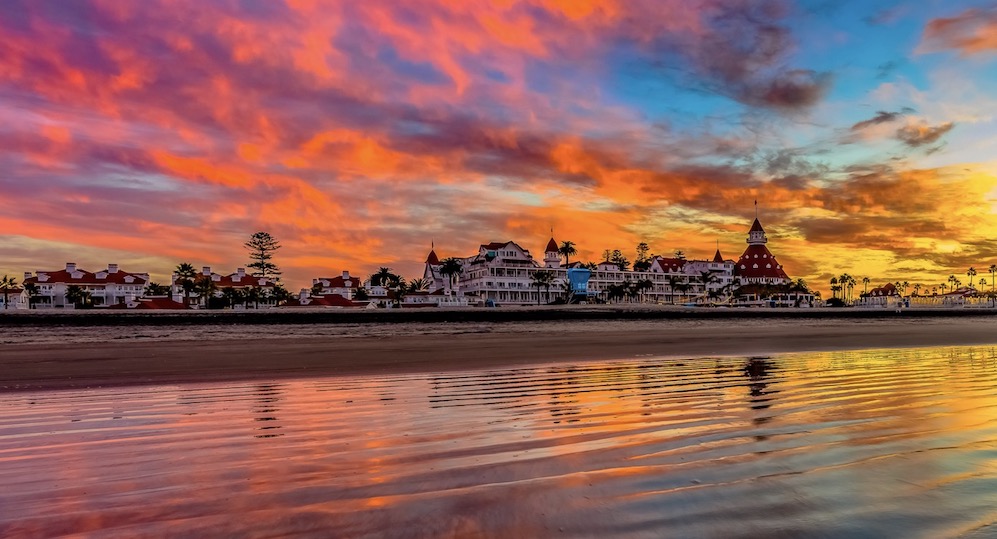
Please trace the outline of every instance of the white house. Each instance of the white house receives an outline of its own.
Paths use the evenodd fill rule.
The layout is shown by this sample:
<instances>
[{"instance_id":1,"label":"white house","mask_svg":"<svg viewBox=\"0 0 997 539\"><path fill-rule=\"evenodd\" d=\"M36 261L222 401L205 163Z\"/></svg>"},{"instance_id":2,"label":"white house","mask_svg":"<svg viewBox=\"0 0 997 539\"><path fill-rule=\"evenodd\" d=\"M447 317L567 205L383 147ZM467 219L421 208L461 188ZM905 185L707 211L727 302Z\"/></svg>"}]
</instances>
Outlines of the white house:
<instances>
[{"instance_id":1,"label":"white house","mask_svg":"<svg viewBox=\"0 0 997 539\"><path fill-rule=\"evenodd\" d=\"M131 273L120 270L117 264L109 264L107 269L92 273L76 267L76 263L68 262L64 270L48 271L37 271L34 276L29 272L25 272L24 285L34 284L38 291L35 301L35 308L73 308L72 304L66 300L66 293L70 286L75 286L89 293L94 307L101 307L133 301L142 296L145 287L149 281L149 273ZM22 293L22 304L28 306L27 291Z\"/></svg>"},{"instance_id":2,"label":"white house","mask_svg":"<svg viewBox=\"0 0 997 539\"><path fill-rule=\"evenodd\" d=\"M277 281L267 278L257 277L247 274L245 268L237 268L235 273L224 275L213 272L209 266L203 266L200 274L193 279L195 286L189 293L191 307L201 304L197 283L206 279L210 280L213 286L213 296L219 298L224 296L224 289L231 288L244 293L252 289L259 293L258 302L246 303L243 307L252 308L269 308L275 306L276 302L273 292L277 285ZM171 296L174 301L184 303L185 293L182 280L175 271L171 277Z\"/></svg>"}]
</instances>

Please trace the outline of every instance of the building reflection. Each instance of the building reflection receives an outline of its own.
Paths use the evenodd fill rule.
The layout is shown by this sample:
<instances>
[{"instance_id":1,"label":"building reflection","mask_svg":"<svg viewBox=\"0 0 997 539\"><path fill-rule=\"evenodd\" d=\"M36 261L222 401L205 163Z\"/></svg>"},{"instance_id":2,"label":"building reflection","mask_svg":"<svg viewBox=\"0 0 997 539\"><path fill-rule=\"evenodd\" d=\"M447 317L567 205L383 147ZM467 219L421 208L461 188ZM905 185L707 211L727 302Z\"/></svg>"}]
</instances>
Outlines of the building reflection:
<instances>
[{"instance_id":1,"label":"building reflection","mask_svg":"<svg viewBox=\"0 0 997 539\"><path fill-rule=\"evenodd\" d=\"M779 391L768 388L770 383L777 368L772 362L770 358L762 357L753 357L748 360L743 370L749 381L748 386L748 402L751 409L761 412L766 411L770 408L774 399L773 395ZM756 426L760 426L770 421L774 416L770 413L756 413L751 422ZM759 435L754 438L759 441L766 440L769 436Z\"/></svg>"},{"instance_id":2,"label":"building reflection","mask_svg":"<svg viewBox=\"0 0 997 539\"><path fill-rule=\"evenodd\" d=\"M254 438L271 438L283 436L283 432L276 432L282 428L278 421L277 413L279 409L277 405L281 398L282 384L255 384L253 390L255 398L252 411L254 423L259 423L253 430L260 431L254 434Z\"/></svg>"}]
</instances>

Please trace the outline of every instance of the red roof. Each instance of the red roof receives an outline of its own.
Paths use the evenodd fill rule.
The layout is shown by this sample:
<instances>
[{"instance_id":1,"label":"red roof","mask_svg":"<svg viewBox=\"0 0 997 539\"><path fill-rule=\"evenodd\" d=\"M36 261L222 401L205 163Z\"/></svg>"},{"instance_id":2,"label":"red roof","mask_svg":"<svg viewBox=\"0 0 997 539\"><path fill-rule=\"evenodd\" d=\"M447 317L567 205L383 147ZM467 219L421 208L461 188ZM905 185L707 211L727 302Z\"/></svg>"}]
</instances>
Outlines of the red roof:
<instances>
[{"instance_id":1,"label":"red roof","mask_svg":"<svg viewBox=\"0 0 997 539\"><path fill-rule=\"evenodd\" d=\"M510 242L493 242L486 244L480 246L486 250L495 250L500 249L513 242L509 241Z\"/></svg>"},{"instance_id":2,"label":"red roof","mask_svg":"<svg viewBox=\"0 0 997 539\"><path fill-rule=\"evenodd\" d=\"M23 280L24 283L55 283L78 284L118 284L143 285L147 283L146 278L138 275L119 270L114 273L109 273L105 270L101 272L95 273L88 272L77 268L76 273L81 275L80 278L73 278L72 274L65 269L54 271L43 271L37 272L48 276L47 281L40 281L37 275ZM126 278L130 276L133 279L131 283L126 282ZM98 278L98 274L104 274L102 278Z\"/></svg>"},{"instance_id":3,"label":"red roof","mask_svg":"<svg viewBox=\"0 0 997 539\"><path fill-rule=\"evenodd\" d=\"M680 271L686 263L686 260L677 258L673 258L655 257L654 262L665 272L669 272Z\"/></svg>"},{"instance_id":4,"label":"red roof","mask_svg":"<svg viewBox=\"0 0 997 539\"><path fill-rule=\"evenodd\" d=\"M722 256L719 250L718 248L712 261L714 263L724 263L725 261Z\"/></svg>"},{"instance_id":5,"label":"red roof","mask_svg":"<svg viewBox=\"0 0 997 539\"><path fill-rule=\"evenodd\" d=\"M319 281L325 281L329 282L328 288L345 288L358 289L360 286L360 278L352 276L348 279L351 285L347 286L346 283L347 279L344 279L341 275L336 277L326 278L319 278Z\"/></svg>"},{"instance_id":6,"label":"red roof","mask_svg":"<svg viewBox=\"0 0 997 539\"><path fill-rule=\"evenodd\" d=\"M749 228L749 233L752 232L764 232L762 226L757 218L755 218L755 219L750 229Z\"/></svg>"},{"instance_id":7,"label":"red roof","mask_svg":"<svg viewBox=\"0 0 997 539\"><path fill-rule=\"evenodd\" d=\"M266 279L262 285L259 282L261 278L252 276L248 274L243 275L239 281L234 280L239 276L235 273L225 276L220 276L220 279L214 281L214 274L212 277L217 288L223 288L229 287L238 288L259 287L270 288L275 286L276 282L270 279Z\"/></svg>"},{"instance_id":8,"label":"red roof","mask_svg":"<svg viewBox=\"0 0 997 539\"><path fill-rule=\"evenodd\" d=\"M869 291L868 296L895 296L899 295L899 294L894 284L888 283L881 287L876 287Z\"/></svg>"},{"instance_id":9,"label":"red roof","mask_svg":"<svg viewBox=\"0 0 997 539\"><path fill-rule=\"evenodd\" d=\"M431 250L426 260L426 263L432 265L439 265L440 261L434 249Z\"/></svg>"},{"instance_id":10,"label":"red roof","mask_svg":"<svg viewBox=\"0 0 997 539\"><path fill-rule=\"evenodd\" d=\"M735 275L747 278L774 278L790 279L782 267L777 261L774 255L763 245L749 245L735 265Z\"/></svg>"},{"instance_id":11,"label":"red roof","mask_svg":"<svg viewBox=\"0 0 997 539\"><path fill-rule=\"evenodd\" d=\"M546 247L545 252L557 252L558 250L558 246L556 242L552 236Z\"/></svg>"}]
</instances>

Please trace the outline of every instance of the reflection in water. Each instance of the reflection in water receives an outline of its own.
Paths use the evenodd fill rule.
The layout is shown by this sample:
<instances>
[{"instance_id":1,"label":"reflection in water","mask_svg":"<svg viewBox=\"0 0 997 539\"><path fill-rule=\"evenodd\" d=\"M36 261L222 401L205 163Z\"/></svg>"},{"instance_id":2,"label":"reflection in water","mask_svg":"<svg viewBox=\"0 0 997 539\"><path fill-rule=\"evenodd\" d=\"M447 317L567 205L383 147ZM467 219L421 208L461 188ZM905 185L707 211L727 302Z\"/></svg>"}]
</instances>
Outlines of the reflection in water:
<instances>
[{"instance_id":1,"label":"reflection in water","mask_svg":"<svg viewBox=\"0 0 997 539\"><path fill-rule=\"evenodd\" d=\"M997 359L992 348L930 349L802 354L766 358L652 359L440 374L329 378L292 381L3 394L0 401L0 537L47 536L76 533L122 536L203 535L422 536L526 536L769 537L826 536L983 537L997 535Z\"/></svg>"}]
</instances>

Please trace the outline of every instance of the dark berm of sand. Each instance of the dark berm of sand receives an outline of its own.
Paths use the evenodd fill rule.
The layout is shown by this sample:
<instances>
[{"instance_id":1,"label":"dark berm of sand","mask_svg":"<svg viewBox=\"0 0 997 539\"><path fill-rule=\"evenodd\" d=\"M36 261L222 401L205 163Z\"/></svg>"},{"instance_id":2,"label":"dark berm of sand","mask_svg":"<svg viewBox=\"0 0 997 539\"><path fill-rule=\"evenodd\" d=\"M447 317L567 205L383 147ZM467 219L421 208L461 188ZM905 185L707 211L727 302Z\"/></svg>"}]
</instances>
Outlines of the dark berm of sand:
<instances>
[{"instance_id":1,"label":"dark berm of sand","mask_svg":"<svg viewBox=\"0 0 997 539\"><path fill-rule=\"evenodd\" d=\"M333 311L288 312L102 313L5 313L0 316L0 390L74 388L299 377L447 371L548 363L645 357L755 356L789 352L910 347L997 344L997 316L989 310L905 311L728 309L590 308L484 309L351 312Z\"/></svg>"}]
</instances>

